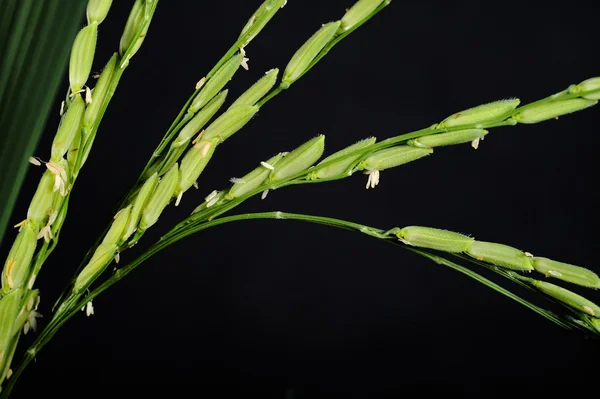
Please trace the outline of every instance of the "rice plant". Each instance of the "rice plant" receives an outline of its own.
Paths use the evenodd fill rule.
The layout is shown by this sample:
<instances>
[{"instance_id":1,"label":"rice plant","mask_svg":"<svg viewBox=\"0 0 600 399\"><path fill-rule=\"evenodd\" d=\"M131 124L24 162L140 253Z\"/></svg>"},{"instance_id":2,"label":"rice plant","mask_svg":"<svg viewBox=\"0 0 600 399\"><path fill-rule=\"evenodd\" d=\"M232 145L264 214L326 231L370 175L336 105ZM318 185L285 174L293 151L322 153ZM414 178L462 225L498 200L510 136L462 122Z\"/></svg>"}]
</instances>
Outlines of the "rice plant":
<instances>
[{"instance_id":1,"label":"rice plant","mask_svg":"<svg viewBox=\"0 0 600 399\"><path fill-rule=\"evenodd\" d=\"M230 42L211 64L206 62L201 41L218 40L207 33L193 37L178 37L191 49L182 59L174 51L166 61L192 63L201 54L203 71L192 77L158 76L192 94L180 101L167 126L151 122L139 130L142 120L152 119L163 93L139 92L127 82L130 72L151 89L154 79L143 77L144 66L136 62L162 32L153 30L166 4L153 0L132 0L120 26L114 12L124 10L109 0L90 0L85 8L85 25L60 38L71 37L68 57L61 55L68 68L66 92L53 111L61 117L55 132L48 133L49 142L32 151L37 133L25 144L18 134L18 120L35 117L38 132L44 124L44 105L26 109L17 79L27 77L27 63L39 50L33 33L50 27L42 15L62 15L69 8L58 1L47 3L3 1L2 62L2 125L8 133L3 148L2 162L20 171L1 196L8 211L27 167L16 157L23 153L39 183L10 219L15 228L4 233L7 249L0 296L0 381L3 397L7 398L32 360L44 361L43 350L72 318L96 315L109 288L154 257L162 257L160 273L165 281L155 290L193 290L194 280L189 268L209 267L205 253L230 251L224 255L249 267L260 267L262 257L270 253L271 237L258 228L250 253L236 247L253 229L241 235L238 222L229 226L229 241L218 248L206 243L209 228L238 221L279 220L271 229L289 234L288 219L359 232L466 275L559 326L587 337L600 335L600 311L593 290L600 287L594 264L578 266L579 262L528 248L523 236L494 225L497 233L487 238L469 225L488 211L472 205L473 214L452 215L460 232L429 219L440 209L461 209L457 203L476 203L479 199L467 190L485 183L456 175L450 190L430 169L420 174L419 166L447 153L478 165L472 154L486 151L512 151L512 147L494 148L494 138L515 131L512 146L517 146L529 128L567 121L576 131L592 128L575 124L580 115L594 114L600 94L600 78L591 74L571 77L565 85L544 81L546 91L529 98L516 98L520 85L497 97L478 99L405 129L403 115L415 111L411 94L395 89L405 100L398 105L396 130L386 132L378 114L367 106L378 99L359 99L364 111L344 114L360 140L348 140L332 125L327 129L319 125L328 114L312 107L309 92L291 107L287 102L321 67L330 66L330 74L320 76L319 89L327 91L327 84L340 79L350 95L354 84L383 92L391 89L375 85L377 74L392 75L414 59L393 54L406 51L393 48L379 60L360 59L364 74L344 76L344 64L354 57L350 52L335 54L367 29L395 23L386 13L398 18L405 6L386 0L360 0L338 14L320 16L318 21L296 16L297 31L310 32L297 42L286 37L286 47L256 53L270 56L266 61L255 59L252 46L285 28L285 13L294 13L295 1L273 0L242 7L250 10L232 35L232 17L222 35ZM332 199L335 214L336 203L357 201L348 219L363 219L384 200L395 204L379 227L347 220L286 211L286 193L305 194L316 214L327 212L326 201ZM59 252L77 247L64 238L72 220L93 218L110 216L105 226L79 228L90 248L76 249L82 258L79 265L61 265ZM120 112L114 120L126 120L120 132L103 140L103 129L117 100L122 108L134 102L136 112ZM100 201L104 209L91 209L86 200L77 205L78 189L86 183L107 199ZM549 141L574 146L585 138L578 132L547 138L537 129L539 148ZM441 188L432 202L420 201L415 189L421 180ZM513 197L525 197L534 208L543 200L533 193L523 193L499 182L496 189ZM62 286L52 277L53 296L47 299L41 282L59 266ZM312 251L320 244L309 237L283 252ZM171 252L172 263L163 251L177 251L178 240L197 240L187 255ZM314 130L282 140L281 136L307 120ZM559 154L533 151L531 156L561 166ZM397 187L391 199L373 197L387 184ZM104 60L101 44L111 35L118 38ZM272 113L285 112L284 123L261 123ZM125 192L112 192L116 181L126 176L129 180ZM327 185L342 187L335 197L318 194ZM118 148L140 141L149 152ZM44 104L50 104L56 85L47 85ZM577 240L577 232L555 231L564 239ZM410 253L398 251L394 262L412 259ZM461 90L452 91L452 102L465 101ZM371 269L380 255L372 252L365 267ZM430 102L444 94L428 89ZM506 79L497 69L488 79ZM284 211L264 211L268 203ZM36 333L32 341L22 338L32 330ZM236 173L225 180L219 170ZM439 69L454 61L441 58ZM485 80L461 85L490 85ZM179 255L190 260L179 266ZM113 156L121 150L129 159ZM380 38L397 45L389 36ZM441 157L451 165L454 158ZM350 194L358 186L362 193Z\"/></svg>"}]
</instances>

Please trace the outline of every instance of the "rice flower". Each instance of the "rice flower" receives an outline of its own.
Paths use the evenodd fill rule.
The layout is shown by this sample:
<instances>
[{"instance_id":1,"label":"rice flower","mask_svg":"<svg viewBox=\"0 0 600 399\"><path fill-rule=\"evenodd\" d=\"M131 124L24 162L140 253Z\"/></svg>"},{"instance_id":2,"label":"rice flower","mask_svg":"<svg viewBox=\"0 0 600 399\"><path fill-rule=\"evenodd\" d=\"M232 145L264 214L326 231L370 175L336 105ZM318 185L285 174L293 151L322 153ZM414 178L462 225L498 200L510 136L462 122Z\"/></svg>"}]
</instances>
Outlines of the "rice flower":
<instances>
[{"instance_id":1,"label":"rice flower","mask_svg":"<svg viewBox=\"0 0 600 399\"><path fill-rule=\"evenodd\" d=\"M600 318L600 307L589 300L571 291L556 285L542 281L534 280L532 284L542 292L581 312L596 318Z\"/></svg>"},{"instance_id":2,"label":"rice flower","mask_svg":"<svg viewBox=\"0 0 600 399\"><path fill-rule=\"evenodd\" d=\"M69 72L69 79L71 92L76 93L80 91L88 80L90 73L94 57L97 38L97 23L93 23L80 30L74 41L70 57Z\"/></svg>"},{"instance_id":3,"label":"rice flower","mask_svg":"<svg viewBox=\"0 0 600 399\"><path fill-rule=\"evenodd\" d=\"M233 135L248 123L258 111L259 107L252 105L240 105L229 109L221 115L207 127L202 137L202 140L210 140L216 138L218 138L221 143Z\"/></svg>"},{"instance_id":4,"label":"rice flower","mask_svg":"<svg viewBox=\"0 0 600 399\"><path fill-rule=\"evenodd\" d=\"M247 46L253 38L257 36L260 32L279 10L284 7L288 0L266 0L259 7L245 25L240 34L239 39L246 38L241 46Z\"/></svg>"},{"instance_id":5,"label":"rice flower","mask_svg":"<svg viewBox=\"0 0 600 399\"><path fill-rule=\"evenodd\" d=\"M325 135L320 135L303 144L289 153L275 165L269 176L269 180L272 182L279 181L307 169L311 166L322 156L324 149Z\"/></svg>"},{"instance_id":6,"label":"rice flower","mask_svg":"<svg viewBox=\"0 0 600 399\"><path fill-rule=\"evenodd\" d=\"M27 218L30 222L37 226L43 225L49 216L49 211L52 207L56 196L59 194L54 191L55 181L55 176L50 170L46 170L42 176L35 193L31 201L27 214Z\"/></svg>"},{"instance_id":7,"label":"rice flower","mask_svg":"<svg viewBox=\"0 0 600 399\"><path fill-rule=\"evenodd\" d=\"M15 288L23 286L31 270L31 263L37 244L37 233L33 228L30 223L26 223L18 234L9 252L8 257L3 269L1 278L2 284L2 292L6 293Z\"/></svg>"},{"instance_id":8,"label":"rice flower","mask_svg":"<svg viewBox=\"0 0 600 399\"><path fill-rule=\"evenodd\" d=\"M462 234L440 229L418 226L406 226L395 233L399 240L408 245L453 253L460 253L466 251L469 246L476 240L471 237Z\"/></svg>"},{"instance_id":9,"label":"rice flower","mask_svg":"<svg viewBox=\"0 0 600 399\"><path fill-rule=\"evenodd\" d=\"M158 183L157 187L146 206L143 210L141 219L139 225L139 230L144 231L146 230L157 222L160 215L174 196L178 185L180 176L178 164L175 164Z\"/></svg>"},{"instance_id":10,"label":"rice flower","mask_svg":"<svg viewBox=\"0 0 600 399\"><path fill-rule=\"evenodd\" d=\"M595 77L586 80L582 82L575 87L574 92L578 93L582 93L594 90L600 90L600 77ZM583 98L591 100L600 100L600 91L596 93L583 96Z\"/></svg>"},{"instance_id":11,"label":"rice flower","mask_svg":"<svg viewBox=\"0 0 600 399\"><path fill-rule=\"evenodd\" d=\"M219 141L218 137L210 140L202 140L189 149L181 162L181 176L179 180L176 192L179 201L183 193L193 186L211 158Z\"/></svg>"},{"instance_id":12,"label":"rice flower","mask_svg":"<svg viewBox=\"0 0 600 399\"><path fill-rule=\"evenodd\" d=\"M103 69L99 77L93 90L93 99L86 107L83 120L83 125L86 129L90 130L97 120L109 90L111 80L117 64L117 54L115 53Z\"/></svg>"},{"instance_id":13,"label":"rice flower","mask_svg":"<svg viewBox=\"0 0 600 399\"><path fill-rule=\"evenodd\" d=\"M254 84L240 96L236 100L230 107L231 108L241 105L254 105L266 94L272 89L276 82L279 70L277 68L269 70L265 74L265 75Z\"/></svg>"},{"instance_id":14,"label":"rice flower","mask_svg":"<svg viewBox=\"0 0 600 399\"><path fill-rule=\"evenodd\" d=\"M541 104L531 107L525 109L514 116L515 120L520 123L529 124L537 123L582 110L595 105L599 101L577 98L572 99L560 100Z\"/></svg>"},{"instance_id":15,"label":"rice flower","mask_svg":"<svg viewBox=\"0 0 600 399\"><path fill-rule=\"evenodd\" d=\"M158 177L157 173L153 173L144 183L135 198L133 202L128 222L121 238L122 241L126 241L137 229L139 224L142 212L152 195L158 182Z\"/></svg>"},{"instance_id":16,"label":"rice flower","mask_svg":"<svg viewBox=\"0 0 600 399\"><path fill-rule=\"evenodd\" d=\"M80 131L82 123L82 119L85 109L85 104L81 96L77 94L69 106L66 112L63 116L52 144L51 151L51 160L55 162L63 158L69 149L78 132Z\"/></svg>"},{"instance_id":17,"label":"rice flower","mask_svg":"<svg viewBox=\"0 0 600 399\"><path fill-rule=\"evenodd\" d=\"M86 12L88 24L95 23L99 24L103 22L107 15L110 9L113 0L88 0Z\"/></svg>"},{"instance_id":18,"label":"rice flower","mask_svg":"<svg viewBox=\"0 0 600 399\"><path fill-rule=\"evenodd\" d=\"M347 11L341 20L341 24L338 30L338 34L342 33L352 28L356 25L360 23L366 18L382 4L385 0L359 0Z\"/></svg>"},{"instance_id":19,"label":"rice flower","mask_svg":"<svg viewBox=\"0 0 600 399\"><path fill-rule=\"evenodd\" d=\"M132 206L130 205L125 208L121 210L116 214L109 230L106 234L101 244L113 244L117 245L120 243L121 239L126 227L127 227L131 212Z\"/></svg>"},{"instance_id":20,"label":"rice flower","mask_svg":"<svg viewBox=\"0 0 600 399\"><path fill-rule=\"evenodd\" d=\"M465 253L478 260L514 270L527 271L533 271L532 258L522 251L506 245L496 243L477 241L475 241L466 249Z\"/></svg>"},{"instance_id":21,"label":"rice flower","mask_svg":"<svg viewBox=\"0 0 600 399\"><path fill-rule=\"evenodd\" d=\"M187 112L194 114L209 102L217 93L223 89L226 84L230 81L239 68L244 57L240 52L232 57L220 67L217 71L204 85L200 91L193 100Z\"/></svg>"},{"instance_id":22,"label":"rice flower","mask_svg":"<svg viewBox=\"0 0 600 399\"><path fill-rule=\"evenodd\" d=\"M191 138L199 132L218 111L224 103L227 97L228 90L225 90L217 95L192 118L181 130L171 146L176 147L180 147L189 142Z\"/></svg>"},{"instance_id":23,"label":"rice flower","mask_svg":"<svg viewBox=\"0 0 600 399\"><path fill-rule=\"evenodd\" d=\"M434 134L413 139L408 141L407 144L413 146L423 148L429 148L453 145L471 142L471 143L478 142L484 138L488 133L488 131L483 129L468 129L464 130L461 130L445 133Z\"/></svg>"},{"instance_id":24,"label":"rice flower","mask_svg":"<svg viewBox=\"0 0 600 399\"><path fill-rule=\"evenodd\" d=\"M282 80L282 88L286 88L294 82L304 73L311 63L321 51L334 37L341 23L340 21L325 24L314 34L298 49L289 62L284 72Z\"/></svg>"},{"instance_id":25,"label":"rice flower","mask_svg":"<svg viewBox=\"0 0 600 399\"><path fill-rule=\"evenodd\" d=\"M78 293L87 288L88 284L97 276L101 274L112 261L118 249L117 244L102 244L98 246L89 262L77 276L73 289L74 293Z\"/></svg>"},{"instance_id":26,"label":"rice flower","mask_svg":"<svg viewBox=\"0 0 600 399\"><path fill-rule=\"evenodd\" d=\"M345 156L349 154L362 149L366 149L375 143L376 139L375 137L371 137L358 142L335 153L330 155L321 161L315 166L315 170L311 174L311 179L325 179L340 175L347 172L351 166L363 156L363 152L350 157ZM319 169L319 165L335 160L340 158L345 158L337 162L330 165Z\"/></svg>"},{"instance_id":27,"label":"rice flower","mask_svg":"<svg viewBox=\"0 0 600 399\"><path fill-rule=\"evenodd\" d=\"M446 128L465 125L475 125L493 121L515 110L520 103L520 99L506 99L485 104L456 113L443 120L438 126L438 128Z\"/></svg>"},{"instance_id":28,"label":"rice flower","mask_svg":"<svg viewBox=\"0 0 600 399\"><path fill-rule=\"evenodd\" d=\"M250 192L255 190L264 184L272 170L274 169L278 162L282 159L283 155L280 153L264 162L258 167L252 171L240 178L235 180L235 182L226 195L226 199L231 199L238 198Z\"/></svg>"},{"instance_id":29,"label":"rice flower","mask_svg":"<svg viewBox=\"0 0 600 399\"><path fill-rule=\"evenodd\" d=\"M597 274L592 271L585 268L565 263L559 262L543 257L533 257L533 268L538 272L543 274L547 277L551 277L579 285L592 288L600 288L600 279Z\"/></svg>"}]
</instances>

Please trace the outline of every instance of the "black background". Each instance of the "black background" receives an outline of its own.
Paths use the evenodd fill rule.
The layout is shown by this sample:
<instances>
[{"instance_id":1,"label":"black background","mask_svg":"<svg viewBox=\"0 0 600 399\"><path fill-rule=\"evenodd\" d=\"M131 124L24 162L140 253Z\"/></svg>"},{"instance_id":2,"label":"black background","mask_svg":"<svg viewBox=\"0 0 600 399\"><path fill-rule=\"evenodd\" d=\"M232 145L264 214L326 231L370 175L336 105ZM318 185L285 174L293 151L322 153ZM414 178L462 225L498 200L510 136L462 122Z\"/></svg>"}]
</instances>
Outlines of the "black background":
<instances>
[{"instance_id":1,"label":"black background","mask_svg":"<svg viewBox=\"0 0 600 399\"><path fill-rule=\"evenodd\" d=\"M391 245L349 232L291 221L251 221L219 227L172 245L93 302L97 313L88 319L82 314L70 321L22 376L14 397L25 398L40 394L73 398L91 394L119 395L163 391L179 395L191 387L194 396L282 398L292 388L296 398L335 397L421 397L431 393L456 394L460 397L488 397L527 392L545 395L566 388L579 395L596 392L600 343L564 330L505 297L460 274ZM316 134L326 133L328 154L371 134L381 139L431 125L454 112L489 101L517 96L526 104L600 73L596 17L600 10L597 1L545 2L543 7L527 2L436 1L396 2L340 44L298 83L262 108L257 118L219 149L199 181L200 189L187 192L179 208L169 208L135 251L122 254L125 263L193 209L211 190L228 187L228 178L242 175L277 152L290 150ZM595 233L598 197L594 188L598 109L592 109L553 121L492 130L477 152L466 145L436 150L434 156L382 173L381 184L374 190L365 190L365 175L327 184L291 187L272 192L266 200L250 199L238 211L278 210L332 216L383 228L419 224L468 233L482 240L506 243L536 254L598 270ZM161 1L146 41L132 61L107 112L92 153L74 191L60 246L42 270L38 283L42 293L41 312L49 317L50 307L90 245L112 216L112 208L134 179L195 85L230 46L260 1ZM271 67L284 68L292 54L322 23L341 18L350 0L312 1L292 0L247 48L251 71L240 70L230 85L230 102ZM100 70L116 47L132 1L115 1L109 16L101 26L94 70ZM13 221L21 221L39 178L40 169L31 167ZM58 120L60 97L36 155L46 159ZM597 291L584 294L599 302ZM21 347L31 342L30 334L21 341Z\"/></svg>"}]
</instances>

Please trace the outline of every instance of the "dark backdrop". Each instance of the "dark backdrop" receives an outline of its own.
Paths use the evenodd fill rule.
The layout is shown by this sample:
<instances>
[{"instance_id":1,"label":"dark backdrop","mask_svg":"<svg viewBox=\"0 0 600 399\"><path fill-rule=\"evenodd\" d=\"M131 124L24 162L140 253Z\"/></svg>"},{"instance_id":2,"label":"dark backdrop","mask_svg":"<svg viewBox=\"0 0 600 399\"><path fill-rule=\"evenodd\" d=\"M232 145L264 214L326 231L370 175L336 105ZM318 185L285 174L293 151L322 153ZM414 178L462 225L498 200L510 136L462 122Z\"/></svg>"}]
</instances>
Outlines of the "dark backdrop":
<instances>
[{"instance_id":1,"label":"dark backdrop","mask_svg":"<svg viewBox=\"0 0 600 399\"><path fill-rule=\"evenodd\" d=\"M353 233L291 221L254 221L219 227L177 243L154 258L94 302L97 314L87 319L83 314L69 322L24 374L14 397L25 398L38 394L75 398L95 393L118 397L125 393L145 394L165 389L178 396L191 387L196 397L256 396L281 399L292 387L297 398L336 397L419 397L433 392L468 397L504 396L525 390L544 395L566 387L579 394L596 392L599 343L563 329L471 279L394 246ZM328 154L367 136L382 138L432 125L453 112L513 95L528 103L600 73L595 17L600 11L597 1L546 2L543 7L525 2L439 1L393 2L385 11L337 46L322 62L289 90L262 108L258 116L219 150L199 181L200 189L186 194L179 209L169 208L135 251L123 254L124 263L186 215L213 189L227 187L229 177L240 176L276 152L289 150L317 134L326 133ZM293 187L272 192L266 200L250 199L239 211L283 210L343 218L382 228L418 224L465 232L483 240L507 243L539 255L590 267L598 272L595 229L598 220L594 165L599 117L597 108L548 122L493 130L476 152L467 145L437 150L433 156L384 173L377 189L365 191L365 175L327 184ZM160 3L148 37L128 69L104 119L92 153L75 189L60 244L39 278L44 315L90 245L111 217L112 206L134 181L146 159L199 80L232 43L260 1L164 1ZM341 18L350 0L312 1L291 0L248 49L250 72L240 71L230 85L230 101L271 67L284 68L292 54L322 23ZM117 1L101 28L94 70L99 70L117 46L131 1ZM13 221L21 221L39 177L40 169L31 168ZM36 155L46 158L58 120L60 97ZM590 298L600 301L597 292L586 292Z\"/></svg>"}]
</instances>

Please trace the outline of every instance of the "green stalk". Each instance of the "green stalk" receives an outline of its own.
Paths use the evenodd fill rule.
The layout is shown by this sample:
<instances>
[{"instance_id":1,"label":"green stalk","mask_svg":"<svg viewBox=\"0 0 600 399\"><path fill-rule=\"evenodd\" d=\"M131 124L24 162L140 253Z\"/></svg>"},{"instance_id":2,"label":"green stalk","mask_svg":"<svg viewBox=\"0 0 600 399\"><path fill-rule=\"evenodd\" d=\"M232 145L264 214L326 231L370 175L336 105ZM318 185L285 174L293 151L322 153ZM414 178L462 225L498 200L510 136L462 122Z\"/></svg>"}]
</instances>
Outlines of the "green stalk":
<instances>
[{"instance_id":1,"label":"green stalk","mask_svg":"<svg viewBox=\"0 0 600 399\"><path fill-rule=\"evenodd\" d=\"M28 364L70 318L77 314L79 309L130 273L146 260L170 245L181 239L209 228L233 222L262 219L289 220L295 220L318 224L361 233L371 237L395 244L437 263L460 272L528 308L555 323L567 329L581 328L581 326L533 304L473 271L459 264L425 250L409 247L398 242L397 237L391 232L395 229L384 230L360 224L333 218L282 212L251 213L235 215L212 220L185 230L175 237L168 239L162 239L134 261L116 271L112 276L82 299L72 298L65 307L55 314L53 319L27 351L24 359L17 369L6 391L8 391Z\"/></svg>"}]
</instances>

